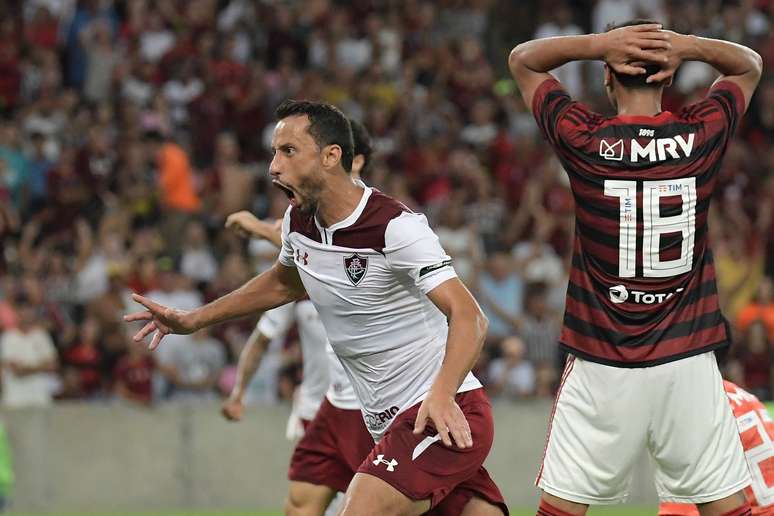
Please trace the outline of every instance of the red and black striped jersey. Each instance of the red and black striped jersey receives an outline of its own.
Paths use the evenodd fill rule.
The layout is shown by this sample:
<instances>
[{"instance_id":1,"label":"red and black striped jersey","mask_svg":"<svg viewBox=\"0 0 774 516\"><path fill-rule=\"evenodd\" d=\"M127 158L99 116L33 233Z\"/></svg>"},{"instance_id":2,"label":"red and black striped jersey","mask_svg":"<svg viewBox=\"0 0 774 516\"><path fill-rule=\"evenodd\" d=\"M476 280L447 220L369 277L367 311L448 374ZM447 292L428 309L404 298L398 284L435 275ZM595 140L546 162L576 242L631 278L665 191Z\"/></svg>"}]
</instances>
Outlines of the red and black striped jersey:
<instances>
[{"instance_id":1,"label":"red and black striped jersey","mask_svg":"<svg viewBox=\"0 0 774 516\"><path fill-rule=\"evenodd\" d=\"M728 327L719 307L712 255L708 243L707 217L723 155L744 111L743 92L728 80L716 84L705 99L684 108L678 113L662 112L654 116L601 116L579 102L572 101L559 82L549 78L538 89L533 100L533 111L539 127L555 150L569 176L575 203L575 235L564 322L559 344L569 352L595 362L627 367L644 367L664 363L725 346L729 341Z\"/></svg>"}]
</instances>

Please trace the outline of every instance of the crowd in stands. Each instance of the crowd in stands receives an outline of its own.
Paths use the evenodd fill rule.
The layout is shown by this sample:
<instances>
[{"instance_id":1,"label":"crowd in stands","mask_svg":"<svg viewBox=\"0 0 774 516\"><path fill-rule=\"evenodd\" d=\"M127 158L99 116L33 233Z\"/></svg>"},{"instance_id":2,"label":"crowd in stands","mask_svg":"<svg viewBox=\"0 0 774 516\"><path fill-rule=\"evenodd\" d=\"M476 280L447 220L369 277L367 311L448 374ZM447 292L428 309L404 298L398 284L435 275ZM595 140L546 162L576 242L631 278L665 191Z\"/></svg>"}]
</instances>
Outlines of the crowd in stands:
<instances>
[{"instance_id":1,"label":"crowd in stands","mask_svg":"<svg viewBox=\"0 0 774 516\"><path fill-rule=\"evenodd\" d=\"M248 317L185 336L168 336L153 355L130 338L134 331L120 317L136 308L129 295L134 291L176 308L192 308L232 290L273 263L278 250L265 240L249 240L223 227L228 214L246 209L267 220L282 217L288 199L269 184L267 172L274 108L287 97L331 101L371 131L376 154L364 180L427 215L459 272L491 320L489 336L476 370L493 396L506 399L552 396L564 359L558 347L573 228L573 199L560 164L542 138L507 72L509 48L528 38L603 31L607 23L645 16L677 31L727 39L754 47L764 57L764 77L724 161L710 227L724 312L733 326L734 346L722 359L728 377L766 400L774 396L774 75L774 3L770 0L437 0L184 0L6 0L0 6L0 348L3 403L7 406L43 405L62 398L150 405L168 400L214 400L231 390L238 355L257 321ZM271 346L251 387L251 400L267 402L290 398L300 378L298 337L293 332ZM555 72L573 95L609 115L599 63L570 63ZM686 63L665 95L664 108L674 110L703 96L716 75L706 65Z\"/></svg>"}]
</instances>

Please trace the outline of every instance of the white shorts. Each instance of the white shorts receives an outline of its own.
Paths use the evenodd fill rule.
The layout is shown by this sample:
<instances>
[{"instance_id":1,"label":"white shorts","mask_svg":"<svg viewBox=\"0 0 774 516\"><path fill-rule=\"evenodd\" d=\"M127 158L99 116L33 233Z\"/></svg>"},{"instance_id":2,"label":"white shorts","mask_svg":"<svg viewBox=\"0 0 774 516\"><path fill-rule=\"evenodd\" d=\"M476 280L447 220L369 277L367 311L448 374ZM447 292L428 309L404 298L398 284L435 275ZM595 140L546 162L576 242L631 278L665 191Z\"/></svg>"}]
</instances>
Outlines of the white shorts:
<instances>
[{"instance_id":1,"label":"white shorts","mask_svg":"<svg viewBox=\"0 0 774 516\"><path fill-rule=\"evenodd\" d=\"M735 419L725 392L714 354L710 352L648 368L624 368L608 366L571 356L564 371L549 425L544 459L535 484L546 492L572 502L593 505L622 503L628 498L633 468L644 449L648 451L655 468L655 485L661 500L688 503L704 503L724 498L742 489L751 482Z\"/></svg>"}]
</instances>

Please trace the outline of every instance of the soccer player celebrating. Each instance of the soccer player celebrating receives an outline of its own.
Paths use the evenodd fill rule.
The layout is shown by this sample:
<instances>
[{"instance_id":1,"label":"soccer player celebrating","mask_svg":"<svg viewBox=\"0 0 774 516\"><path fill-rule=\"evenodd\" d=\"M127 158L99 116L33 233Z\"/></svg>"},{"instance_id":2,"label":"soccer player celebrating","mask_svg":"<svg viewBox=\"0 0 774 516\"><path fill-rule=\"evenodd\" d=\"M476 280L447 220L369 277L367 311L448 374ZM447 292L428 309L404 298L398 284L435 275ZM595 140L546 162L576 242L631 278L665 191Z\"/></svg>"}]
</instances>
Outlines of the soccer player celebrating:
<instances>
[{"instance_id":1,"label":"soccer player celebrating","mask_svg":"<svg viewBox=\"0 0 774 516\"><path fill-rule=\"evenodd\" d=\"M662 500L697 504L702 515L743 515L751 511L742 490L750 481L735 423L725 395L713 350L729 345L728 327L719 309L712 256L707 239L707 215L723 155L759 81L762 66L760 56L748 48L733 43L672 33L651 22L633 21L601 34L551 38L520 43L510 54L509 66L527 105L569 175L576 206L576 234L560 345L570 354L556 398L543 461L536 483L543 490L539 515L585 514L588 505L621 503L627 498L634 462L645 448L654 460L656 486ZM572 99L549 71L572 60L605 60L604 84L618 116L605 118ZM661 110L662 93L683 60L703 60L722 74L704 99L675 113Z\"/></svg>"},{"instance_id":2,"label":"soccer player celebrating","mask_svg":"<svg viewBox=\"0 0 774 516\"><path fill-rule=\"evenodd\" d=\"M508 514L502 496L482 465L494 440L491 407L478 380L470 372L483 344L487 323L479 306L455 274L448 257L422 215L412 213L401 204L349 176L354 153L350 123L337 108L320 102L286 101L276 110L278 121L272 139L273 159L269 169L274 183L288 195L291 204L282 222L282 247L277 264L238 289L198 309L187 311L168 308L136 294L132 297L147 309L124 317L128 321L147 322L134 338L139 341L152 333L150 348L156 348L166 333L189 333L199 328L282 305L308 294L319 314L331 344L355 389L368 428L377 443L351 482L344 501L342 515L422 514L432 509L439 514Z\"/></svg>"},{"instance_id":3,"label":"soccer player celebrating","mask_svg":"<svg viewBox=\"0 0 774 516\"><path fill-rule=\"evenodd\" d=\"M729 381L723 381L724 388L736 420L748 467L751 473L752 483L745 490L746 498L750 502L752 516L774 516L774 494L771 464L774 459L774 423L766 408L756 397ZM695 505L664 502L660 504L658 516L698 516L699 512Z\"/></svg>"},{"instance_id":4,"label":"soccer player celebrating","mask_svg":"<svg viewBox=\"0 0 774 516\"><path fill-rule=\"evenodd\" d=\"M260 330L266 331L264 319L275 320L277 311L287 311L287 307L298 306L297 320L303 348L304 373L301 389L307 382L307 373L312 384L302 392L301 399L314 399L308 391L315 392L320 383L314 379L325 374L327 394L323 388L319 401L310 416L303 408L313 406L309 401L301 404L300 416L312 421L305 423L303 436L295 448L290 464L288 475L290 482L286 507L286 514L323 515L337 492L345 492L354 475L373 447L374 441L364 424L359 402L341 363L332 350L313 304L307 300L289 304L269 311L262 318L240 356L237 375L237 382L231 395L223 404L223 413L230 420L240 420L243 410L242 401L244 390L257 366L269 340ZM281 246L281 228L271 229L273 225L259 220L251 212L239 212L227 218L227 225L258 238L265 238ZM356 121L350 121L353 135L354 151L351 173L352 178L359 178L367 170L372 151L370 136L364 127Z\"/></svg>"}]
</instances>

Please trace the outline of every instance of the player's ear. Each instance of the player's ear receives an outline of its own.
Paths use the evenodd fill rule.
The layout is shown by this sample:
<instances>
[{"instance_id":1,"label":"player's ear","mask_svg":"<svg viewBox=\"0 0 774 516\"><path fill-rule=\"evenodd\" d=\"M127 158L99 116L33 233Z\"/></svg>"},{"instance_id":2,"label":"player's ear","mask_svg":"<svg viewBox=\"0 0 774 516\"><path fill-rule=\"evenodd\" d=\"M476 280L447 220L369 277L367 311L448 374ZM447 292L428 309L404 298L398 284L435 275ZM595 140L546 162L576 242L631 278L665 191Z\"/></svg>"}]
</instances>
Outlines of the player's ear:
<instances>
[{"instance_id":1,"label":"player's ear","mask_svg":"<svg viewBox=\"0 0 774 516\"><path fill-rule=\"evenodd\" d=\"M323 148L322 153L322 163L325 168L329 169L334 167L341 162L342 152L341 147L337 144L332 144Z\"/></svg>"},{"instance_id":2,"label":"player's ear","mask_svg":"<svg viewBox=\"0 0 774 516\"><path fill-rule=\"evenodd\" d=\"M607 63L605 63L604 66L604 84L605 88L612 88L612 74L611 69Z\"/></svg>"}]
</instances>

